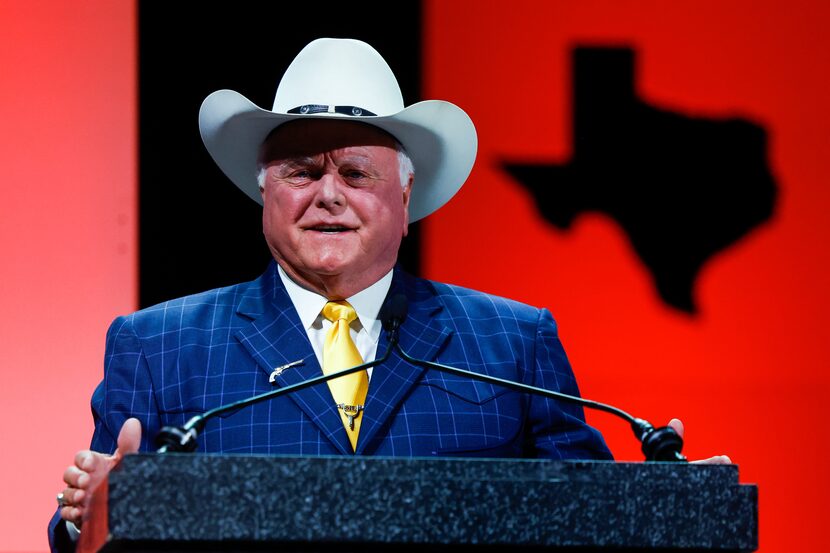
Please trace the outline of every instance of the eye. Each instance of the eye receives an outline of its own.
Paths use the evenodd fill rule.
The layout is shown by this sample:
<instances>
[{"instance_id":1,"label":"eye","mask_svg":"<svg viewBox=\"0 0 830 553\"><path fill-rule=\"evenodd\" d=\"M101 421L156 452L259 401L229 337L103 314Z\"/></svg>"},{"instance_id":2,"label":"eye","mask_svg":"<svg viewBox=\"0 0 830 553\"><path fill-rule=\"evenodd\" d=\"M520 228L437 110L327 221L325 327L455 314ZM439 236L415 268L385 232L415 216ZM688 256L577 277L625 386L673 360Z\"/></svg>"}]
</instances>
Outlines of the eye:
<instances>
[{"instance_id":1,"label":"eye","mask_svg":"<svg viewBox=\"0 0 830 553\"><path fill-rule=\"evenodd\" d=\"M287 174L286 179L287 180L296 184L304 184L320 179L320 172L313 167L299 167L292 170Z\"/></svg>"},{"instance_id":2,"label":"eye","mask_svg":"<svg viewBox=\"0 0 830 553\"><path fill-rule=\"evenodd\" d=\"M368 174L364 171L354 168L345 168L341 173L344 179L352 183L360 182L368 178Z\"/></svg>"}]
</instances>

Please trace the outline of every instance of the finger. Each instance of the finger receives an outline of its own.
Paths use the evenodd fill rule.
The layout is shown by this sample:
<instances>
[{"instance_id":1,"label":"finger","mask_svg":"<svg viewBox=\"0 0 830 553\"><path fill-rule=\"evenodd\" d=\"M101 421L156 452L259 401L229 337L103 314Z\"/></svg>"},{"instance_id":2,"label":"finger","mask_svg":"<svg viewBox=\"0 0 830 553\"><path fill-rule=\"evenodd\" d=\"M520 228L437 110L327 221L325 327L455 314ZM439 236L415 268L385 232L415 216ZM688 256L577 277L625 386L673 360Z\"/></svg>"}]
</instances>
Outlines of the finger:
<instances>
[{"instance_id":1,"label":"finger","mask_svg":"<svg viewBox=\"0 0 830 553\"><path fill-rule=\"evenodd\" d=\"M718 455L705 459L692 461L693 465L694 464L721 465L732 464L731 458L726 455Z\"/></svg>"},{"instance_id":2,"label":"finger","mask_svg":"<svg viewBox=\"0 0 830 553\"><path fill-rule=\"evenodd\" d=\"M62 492L63 496L62 504L64 507L71 506L85 506L85 500L88 496L88 494L85 490L76 488L69 487Z\"/></svg>"},{"instance_id":3,"label":"finger","mask_svg":"<svg viewBox=\"0 0 830 553\"><path fill-rule=\"evenodd\" d=\"M75 465L84 472L91 473L98 471L104 466L108 458L108 457L98 452L87 450L83 450L76 453L75 460Z\"/></svg>"},{"instance_id":4,"label":"finger","mask_svg":"<svg viewBox=\"0 0 830 553\"><path fill-rule=\"evenodd\" d=\"M92 451L88 450L81 450L76 453L74 458L74 462L75 466L85 471L86 467L91 467L92 459L91 460Z\"/></svg>"},{"instance_id":5,"label":"finger","mask_svg":"<svg viewBox=\"0 0 830 553\"><path fill-rule=\"evenodd\" d=\"M65 483L72 488L84 488L88 483L89 479L89 475L75 466L68 466L63 475L63 479Z\"/></svg>"},{"instance_id":6,"label":"finger","mask_svg":"<svg viewBox=\"0 0 830 553\"><path fill-rule=\"evenodd\" d=\"M128 418L125 422L120 431L117 441L119 450L125 454L138 452L141 442L142 428L139 420L135 418Z\"/></svg>"},{"instance_id":7,"label":"finger","mask_svg":"<svg viewBox=\"0 0 830 553\"><path fill-rule=\"evenodd\" d=\"M118 436L117 442L118 448L115 454L115 461L120 460L126 454L130 454L138 452L140 445L142 431L140 421L135 418L128 418L123 425Z\"/></svg>"},{"instance_id":8,"label":"finger","mask_svg":"<svg viewBox=\"0 0 830 553\"><path fill-rule=\"evenodd\" d=\"M77 507L73 506L67 506L60 509L60 515L62 519L74 523L80 529L83 514L83 510Z\"/></svg>"},{"instance_id":9,"label":"finger","mask_svg":"<svg viewBox=\"0 0 830 553\"><path fill-rule=\"evenodd\" d=\"M94 490L107 475L110 469L112 456L106 455L92 451L86 450L76 454L76 461L81 467L76 466L67 468L64 474L64 481L72 488L83 489L90 493Z\"/></svg>"},{"instance_id":10,"label":"finger","mask_svg":"<svg viewBox=\"0 0 830 553\"><path fill-rule=\"evenodd\" d=\"M675 430L682 439L684 437L685 429L683 424L681 420L676 418L672 418L669 422L667 426Z\"/></svg>"}]
</instances>

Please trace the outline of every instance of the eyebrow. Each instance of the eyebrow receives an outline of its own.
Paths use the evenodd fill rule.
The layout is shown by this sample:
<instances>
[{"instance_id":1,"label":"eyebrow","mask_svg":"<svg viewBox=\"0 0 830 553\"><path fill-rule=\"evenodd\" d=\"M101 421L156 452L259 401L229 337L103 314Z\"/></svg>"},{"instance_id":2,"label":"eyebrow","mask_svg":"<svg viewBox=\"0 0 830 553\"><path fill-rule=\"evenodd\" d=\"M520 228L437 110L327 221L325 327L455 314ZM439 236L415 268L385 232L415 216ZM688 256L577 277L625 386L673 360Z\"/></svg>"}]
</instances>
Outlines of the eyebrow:
<instances>
[{"instance_id":1,"label":"eyebrow","mask_svg":"<svg viewBox=\"0 0 830 553\"><path fill-rule=\"evenodd\" d=\"M294 156L272 161L271 163L276 163L282 165L310 165L318 163L313 156Z\"/></svg>"},{"instance_id":2,"label":"eyebrow","mask_svg":"<svg viewBox=\"0 0 830 553\"><path fill-rule=\"evenodd\" d=\"M280 157L265 163L285 167L297 167L316 166L320 164L320 154L316 155L299 155ZM337 165L356 164L364 165L365 164L374 164L370 155L355 152L347 155L338 160Z\"/></svg>"}]
</instances>

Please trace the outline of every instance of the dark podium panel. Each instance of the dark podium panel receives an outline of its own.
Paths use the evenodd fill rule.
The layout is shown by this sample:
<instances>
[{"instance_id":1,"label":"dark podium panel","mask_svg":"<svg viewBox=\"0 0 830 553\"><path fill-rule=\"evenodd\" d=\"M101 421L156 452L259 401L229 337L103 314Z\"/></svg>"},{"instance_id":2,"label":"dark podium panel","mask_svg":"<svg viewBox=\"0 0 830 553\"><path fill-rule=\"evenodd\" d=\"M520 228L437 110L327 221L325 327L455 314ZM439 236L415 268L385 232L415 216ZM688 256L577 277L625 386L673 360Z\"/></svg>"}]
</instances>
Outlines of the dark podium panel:
<instances>
[{"instance_id":1,"label":"dark podium panel","mask_svg":"<svg viewBox=\"0 0 830 553\"><path fill-rule=\"evenodd\" d=\"M300 457L166 454L129 456L110 474L107 493L96 494L99 501L82 534L82 548L103 546L105 551L329 551L348 552L565 550L570 551L752 551L757 549L757 487L738 484L738 466L707 466L673 463L627 463L541 460Z\"/></svg>"}]
</instances>

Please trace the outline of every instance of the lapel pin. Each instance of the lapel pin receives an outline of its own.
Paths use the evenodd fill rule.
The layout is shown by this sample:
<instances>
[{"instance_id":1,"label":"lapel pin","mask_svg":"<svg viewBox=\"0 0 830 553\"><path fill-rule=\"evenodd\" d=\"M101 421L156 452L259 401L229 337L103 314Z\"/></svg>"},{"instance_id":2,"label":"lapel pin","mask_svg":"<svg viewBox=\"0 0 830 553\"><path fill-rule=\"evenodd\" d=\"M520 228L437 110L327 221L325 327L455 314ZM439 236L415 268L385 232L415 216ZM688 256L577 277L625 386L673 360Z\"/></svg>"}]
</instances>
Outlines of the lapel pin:
<instances>
[{"instance_id":1,"label":"lapel pin","mask_svg":"<svg viewBox=\"0 0 830 553\"><path fill-rule=\"evenodd\" d=\"M304 359L300 359L275 368L271 373L269 378L269 382L273 384L278 377L286 370L292 367L304 364Z\"/></svg>"}]
</instances>

